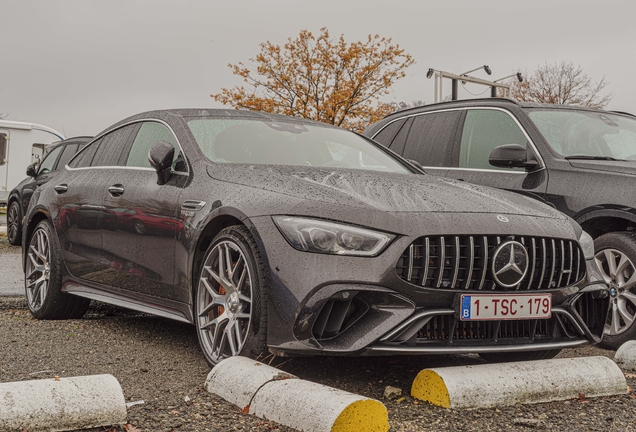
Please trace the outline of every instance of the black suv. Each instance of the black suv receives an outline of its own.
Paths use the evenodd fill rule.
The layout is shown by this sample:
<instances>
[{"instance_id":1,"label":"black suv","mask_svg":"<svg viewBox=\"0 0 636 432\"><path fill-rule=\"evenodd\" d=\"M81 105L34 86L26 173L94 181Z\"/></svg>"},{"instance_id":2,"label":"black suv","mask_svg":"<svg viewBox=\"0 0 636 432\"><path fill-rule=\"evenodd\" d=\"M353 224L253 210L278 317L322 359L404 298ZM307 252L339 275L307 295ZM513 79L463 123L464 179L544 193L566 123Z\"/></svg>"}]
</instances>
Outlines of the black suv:
<instances>
[{"instance_id":1,"label":"black suv","mask_svg":"<svg viewBox=\"0 0 636 432\"><path fill-rule=\"evenodd\" d=\"M630 114L565 106L522 103L507 99L478 99L434 104L397 112L370 126L363 133L399 154L420 164L428 173L444 177L518 192L548 203L577 221L595 240L596 260L611 288L612 301L603 344L614 349L627 340L636 338L636 195L634 188L636 169L636 117Z\"/></svg>"},{"instance_id":2,"label":"black suv","mask_svg":"<svg viewBox=\"0 0 636 432\"><path fill-rule=\"evenodd\" d=\"M20 245L22 238L22 219L27 209L33 193L36 188L49 181L53 173L66 165L69 160L88 142L93 138L85 136L80 136L53 143L45 148L45 156L39 165L33 164L27 167L27 177L12 190L9 196L7 211L7 233L10 244L15 245Z\"/></svg>"}]
</instances>

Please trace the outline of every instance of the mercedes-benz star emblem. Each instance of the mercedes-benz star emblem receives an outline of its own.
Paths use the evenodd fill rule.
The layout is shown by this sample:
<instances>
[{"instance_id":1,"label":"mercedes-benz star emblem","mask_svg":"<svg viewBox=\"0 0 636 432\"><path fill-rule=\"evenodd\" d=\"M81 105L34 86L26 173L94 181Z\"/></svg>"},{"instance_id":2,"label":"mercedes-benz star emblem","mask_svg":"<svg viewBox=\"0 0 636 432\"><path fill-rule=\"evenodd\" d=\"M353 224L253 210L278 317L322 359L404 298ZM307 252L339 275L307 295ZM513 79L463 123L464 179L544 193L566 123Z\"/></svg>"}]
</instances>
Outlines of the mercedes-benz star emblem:
<instances>
[{"instance_id":1,"label":"mercedes-benz star emblem","mask_svg":"<svg viewBox=\"0 0 636 432\"><path fill-rule=\"evenodd\" d=\"M510 288L518 285L527 273L529 257L526 248L519 242L510 240L503 243L495 250L492 262L492 272L496 283L505 288Z\"/></svg>"}]
</instances>

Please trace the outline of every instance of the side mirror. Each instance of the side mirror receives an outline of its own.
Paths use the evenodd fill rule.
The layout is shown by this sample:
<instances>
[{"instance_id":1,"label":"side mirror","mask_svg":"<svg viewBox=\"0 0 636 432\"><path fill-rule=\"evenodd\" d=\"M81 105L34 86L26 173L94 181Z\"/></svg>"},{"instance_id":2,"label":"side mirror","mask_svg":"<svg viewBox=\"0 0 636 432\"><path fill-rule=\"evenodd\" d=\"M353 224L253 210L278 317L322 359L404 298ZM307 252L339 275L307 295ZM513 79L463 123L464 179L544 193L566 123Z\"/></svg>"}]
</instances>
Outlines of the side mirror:
<instances>
[{"instance_id":1,"label":"side mirror","mask_svg":"<svg viewBox=\"0 0 636 432\"><path fill-rule=\"evenodd\" d=\"M26 170L26 175L30 177L36 177L37 175L37 173L36 164L32 164L28 166Z\"/></svg>"},{"instance_id":2,"label":"side mirror","mask_svg":"<svg viewBox=\"0 0 636 432\"><path fill-rule=\"evenodd\" d=\"M524 168L530 171L538 166L538 162L535 160L529 159L526 148L518 144L505 144L497 147L492 150L489 156L489 163L494 166L505 168Z\"/></svg>"},{"instance_id":3,"label":"side mirror","mask_svg":"<svg viewBox=\"0 0 636 432\"><path fill-rule=\"evenodd\" d=\"M148 157L150 163L157 173L157 184L162 185L166 183L170 179L171 173L171 167L175 150L172 144L164 141L159 141L152 146L149 152Z\"/></svg>"}]
</instances>

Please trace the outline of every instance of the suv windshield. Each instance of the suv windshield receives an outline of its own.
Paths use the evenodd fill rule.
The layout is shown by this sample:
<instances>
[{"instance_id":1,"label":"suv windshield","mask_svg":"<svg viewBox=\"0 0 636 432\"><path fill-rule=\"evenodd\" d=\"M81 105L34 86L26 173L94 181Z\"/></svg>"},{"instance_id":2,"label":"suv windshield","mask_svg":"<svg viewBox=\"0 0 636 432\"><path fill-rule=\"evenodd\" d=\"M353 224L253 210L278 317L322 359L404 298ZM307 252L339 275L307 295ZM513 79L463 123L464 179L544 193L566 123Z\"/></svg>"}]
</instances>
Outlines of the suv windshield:
<instances>
[{"instance_id":1,"label":"suv windshield","mask_svg":"<svg viewBox=\"0 0 636 432\"><path fill-rule=\"evenodd\" d=\"M567 158L599 158L625 160L636 160L636 118L604 112L595 112L578 110L548 109L527 109L529 115L554 151Z\"/></svg>"},{"instance_id":2,"label":"suv windshield","mask_svg":"<svg viewBox=\"0 0 636 432\"><path fill-rule=\"evenodd\" d=\"M216 163L260 164L335 167L404 173L411 172L398 161L354 133L341 129L288 122L268 122L255 120L203 119L188 120L188 125L205 156Z\"/></svg>"}]
</instances>

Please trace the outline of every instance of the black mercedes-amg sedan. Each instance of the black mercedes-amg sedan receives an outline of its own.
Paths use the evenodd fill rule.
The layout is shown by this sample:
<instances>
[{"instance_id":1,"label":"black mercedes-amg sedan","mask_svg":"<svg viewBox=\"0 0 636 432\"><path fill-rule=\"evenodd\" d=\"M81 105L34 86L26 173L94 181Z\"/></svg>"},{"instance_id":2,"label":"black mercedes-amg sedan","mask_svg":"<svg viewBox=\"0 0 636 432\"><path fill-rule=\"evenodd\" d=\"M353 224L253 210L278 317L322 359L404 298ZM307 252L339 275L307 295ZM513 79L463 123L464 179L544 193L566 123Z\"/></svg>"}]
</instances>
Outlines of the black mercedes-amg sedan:
<instances>
[{"instance_id":1,"label":"black mercedes-amg sedan","mask_svg":"<svg viewBox=\"0 0 636 432\"><path fill-rule=\"evenodd\" d=\"M608 289L595 263L593 241L573 220L546 205L513 193L426 175L408 161L372 141L343 129L302 119L246 111L186 109L148 112L125 119L98 135L50 182L34 191L23 234L26 295L33 316L42 319L81 318L92 299L195 324L201 347L210 364L237 354L255 357L268 350L278 355L373 355L477 352L487 360L550 358L564 348L599 342L608 311Z\"/></svg>"}]
</instances>

